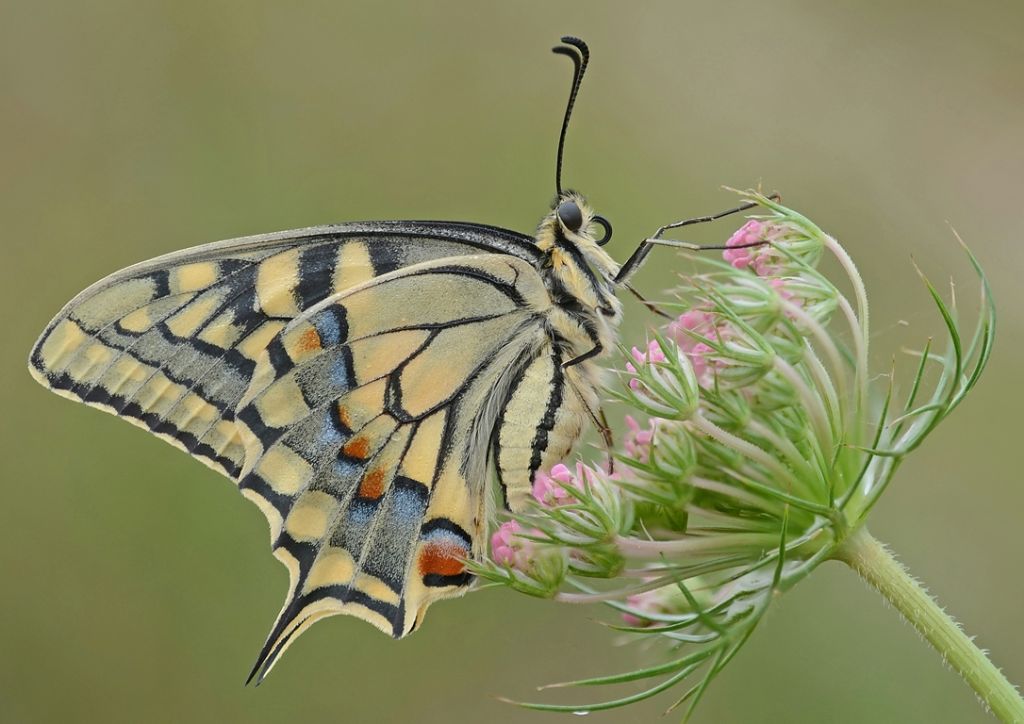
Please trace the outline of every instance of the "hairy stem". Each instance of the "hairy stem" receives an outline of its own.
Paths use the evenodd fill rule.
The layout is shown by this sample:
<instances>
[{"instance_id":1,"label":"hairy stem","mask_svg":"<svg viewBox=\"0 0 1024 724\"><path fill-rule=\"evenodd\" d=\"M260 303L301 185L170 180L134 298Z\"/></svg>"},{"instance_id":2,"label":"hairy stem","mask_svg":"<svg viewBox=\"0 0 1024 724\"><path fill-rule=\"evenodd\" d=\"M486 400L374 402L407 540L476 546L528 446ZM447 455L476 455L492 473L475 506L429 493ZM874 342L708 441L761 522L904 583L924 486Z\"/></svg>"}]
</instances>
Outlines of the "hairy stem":
<instances>
[{"instance_id":1,"label":"hairy stem","mask_svg":"<svg viewBox=\"0 0 1024 724\"><path fill-rule=\"evenodd\" d=\"M835 557L847 564L891 603L943 657L956 672L972 687L979 698L1002 722L1024 724L1024 700L1016 689L964 632L955 620L949 616L886 547L862 527L847 538L835 553Z\"/></svg>"}]
</instances>

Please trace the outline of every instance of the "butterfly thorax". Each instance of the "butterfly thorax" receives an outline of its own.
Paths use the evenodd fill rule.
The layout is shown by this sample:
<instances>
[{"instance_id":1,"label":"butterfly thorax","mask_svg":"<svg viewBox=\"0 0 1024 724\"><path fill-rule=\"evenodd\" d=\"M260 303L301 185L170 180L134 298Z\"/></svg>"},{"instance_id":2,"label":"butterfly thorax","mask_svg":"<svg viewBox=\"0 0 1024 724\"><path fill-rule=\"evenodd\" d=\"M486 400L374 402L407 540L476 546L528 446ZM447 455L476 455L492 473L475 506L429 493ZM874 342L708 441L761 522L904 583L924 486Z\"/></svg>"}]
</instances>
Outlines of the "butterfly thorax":
<instances>
[{"instance_id":1,"label":"butterfly thorax","mask_svg":"<svg viewBox=\"0 0 1024 724\"><path fill-rule=\"evenodd\" d=\"M560 203L540 222L535 241L544 258L539 271L545 282L554 304L567 324L559 326L566 342L572 343L575 355L587 354L597 342L603 351L613 347L617 327L621 317L621 302L617 299L613 280L620 266L599 246L592 231L595 213L583 197L574 192L567 192L559 198ZM580 214L578 227L571 218L569 225L558 214L568 204L575 205ZM578 332L572 329L574 325L579 327Z\"/></svg>"}]
</instances>

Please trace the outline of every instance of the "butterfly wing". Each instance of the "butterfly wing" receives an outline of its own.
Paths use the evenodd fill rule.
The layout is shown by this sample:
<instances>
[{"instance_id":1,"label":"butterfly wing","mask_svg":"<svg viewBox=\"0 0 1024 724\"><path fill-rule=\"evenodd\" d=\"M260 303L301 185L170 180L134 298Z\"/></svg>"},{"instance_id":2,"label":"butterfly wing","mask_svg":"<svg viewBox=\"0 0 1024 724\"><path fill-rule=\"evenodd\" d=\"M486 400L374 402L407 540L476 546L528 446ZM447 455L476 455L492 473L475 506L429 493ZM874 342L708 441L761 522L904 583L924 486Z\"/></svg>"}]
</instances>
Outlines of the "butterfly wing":
<instances>
[{"instance_id":1,"label":"butterfly wing","mask_svg":"<svg viewBox=\"0 0 1024 724\"><path fill-rule=\"evenodd\" d=\"M57 393L129 419L236 481L244 463L244 451L234 419L234 409L250 382L259 355L292 318L328 296L378 276L431 259L485 251L533 261L537 253L530 238L510 231L473 224L433 222L371 222L318 227L225 241L170 254L117 272L79 294L51 321L30 354L30 370L36 379Z\"/></svg>"},{"instance_id":2,"label":"butterfly wing","mask_svg":"<svg viewBox=\"0 0 1024 724\"><path fill-rule=\"evenodd\" d=\"M49 325L31 354L30 367L37 379L60 394L106 410L145 427L235 480L269 518L275 555L290 569L290 594L253 672L263 677L291 641L317 619L350 612L397 637L414 630L432 601L462 593L470 581L461 561L480 552L489 498L484 494L489 450L499 466L513 508L520 506L534 471L565 453L578 435L582 415L566 388L561 355L545 325L551 301L536 269L536 249L528 237L488 227L420 222L387 222L318 228L218 243L156 259L114 274L77 296Z\"/></svg>"},{"instance_id":3,"label":"butterfly wing","mask_svg":"<svg viewBox=\"0 0 1024 724\"><path fill-rule=\"evenodd\" d=\"M462 594L470 579L462 561L480 553L489 497L485 493L489 447L501 413L526 371L540 358L550 357L553 349L544 322L551 303L542 280L532 266L508 255L452 257L399 270L327 299L290 323L258 361L250 386L238 405L237 418L245 444L245 465L239 482L244 494L258 504L270 522L274 553L290 569L290 593L252 674L263 677L292 640L320 618L341 613L353 614L398 638L417 627L431 601Z\"/></svg>"}]
</instances>

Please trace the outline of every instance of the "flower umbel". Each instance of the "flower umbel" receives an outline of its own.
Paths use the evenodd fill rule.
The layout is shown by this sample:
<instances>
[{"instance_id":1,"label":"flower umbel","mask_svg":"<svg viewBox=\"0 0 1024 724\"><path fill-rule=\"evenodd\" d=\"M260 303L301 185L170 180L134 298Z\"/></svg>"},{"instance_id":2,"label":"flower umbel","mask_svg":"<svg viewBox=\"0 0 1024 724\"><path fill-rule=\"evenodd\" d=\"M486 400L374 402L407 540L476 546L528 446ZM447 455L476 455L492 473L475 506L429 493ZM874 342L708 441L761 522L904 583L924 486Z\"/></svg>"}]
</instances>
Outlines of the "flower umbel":
<instances>
[{"instance_id":1,"label":"flower umbel","mask_svg":"<svg viewBox=\"0 0 1024 724\"><path fill-rule=\"evenodd\" d=\"M723 260L705 260L702 272L685 278L677 291L679 314L642 348L626 353L621 391L612 393L631 408L613 476L580 464L574 472L564 464L537 476L533 490L536 506L517 522L504 523L494 537L491 561L473 565L478 576L571 603L603 602L618 610L622 621L614 626L634 636L663 641L670 658L650 668L570 683L588 685L651 680L644 692L585 705L527 704L538 709L579 712L622 706L694 679L670 709L686 702L691 711L714 678L742 647L778 594L794 586L827 559L846 560L855 568L867 566L864 521L902 462L971 391L988 362L994 331L994 310L983 270L968 250L968 259L981 281L980 316L974 331L965 339L953 307L924 279L949 336L947 350L937 353L928 342L915 356L906 391L898 392L894 376L869 370L868 297L855 265L841 245L805 217L758 193L744 193L763 213L748 220L727 242ZM852 301L815 266L825 253L833 255L853 292ZM958 663L955 654L942 651L998 713L1001 699L970 679L975 663ZM535 560L559 560L558 576L550 566L539 580ZM527 527L534 532L522 543L513 542Z\"/></svg>"}]
</instances>

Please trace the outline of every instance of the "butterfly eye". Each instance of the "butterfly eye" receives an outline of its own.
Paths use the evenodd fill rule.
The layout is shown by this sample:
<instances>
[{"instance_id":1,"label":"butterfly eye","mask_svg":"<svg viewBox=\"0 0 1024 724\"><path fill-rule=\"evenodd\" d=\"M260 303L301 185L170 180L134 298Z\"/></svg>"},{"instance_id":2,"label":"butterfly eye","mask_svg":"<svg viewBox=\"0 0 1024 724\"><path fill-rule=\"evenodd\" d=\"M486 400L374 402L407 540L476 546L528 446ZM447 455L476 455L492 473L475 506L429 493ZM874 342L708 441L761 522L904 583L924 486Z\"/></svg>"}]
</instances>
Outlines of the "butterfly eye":
<instances>
[{"instance_id":1,"label":"butterfly eye","mask_svg":"<svg viewBox=\"0 0 1024 724\"><path fill-rule=\"evenodd\" d=\"M581 227L583 222L581 210L575 202L571 201L563 201L557 208L557 215L562 224L571 232L577 232Z\"/></svg>"},{"instance_id":2,"label":"butterfly eye","mask_svg":"<svg viewBox=\"0 0 1024 724\"><path fill-rule=\"evenodd\" d=\"M599 239L596 239L596 243L601 247L610 241L612 236L613 230L609 221L601 215L595 215L592 220L595 223L601 226L605 232L604 236Z\"/></svg>"}]
</instances>

